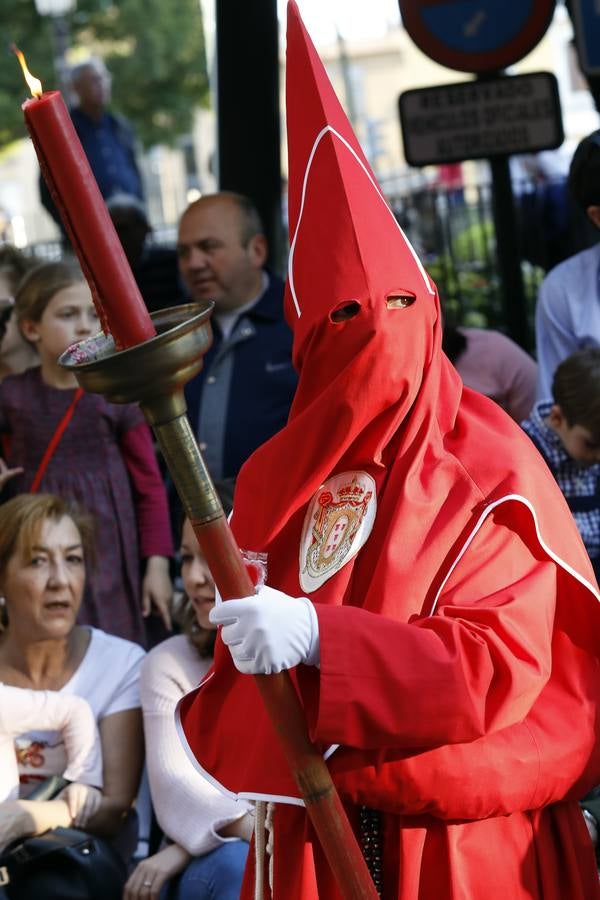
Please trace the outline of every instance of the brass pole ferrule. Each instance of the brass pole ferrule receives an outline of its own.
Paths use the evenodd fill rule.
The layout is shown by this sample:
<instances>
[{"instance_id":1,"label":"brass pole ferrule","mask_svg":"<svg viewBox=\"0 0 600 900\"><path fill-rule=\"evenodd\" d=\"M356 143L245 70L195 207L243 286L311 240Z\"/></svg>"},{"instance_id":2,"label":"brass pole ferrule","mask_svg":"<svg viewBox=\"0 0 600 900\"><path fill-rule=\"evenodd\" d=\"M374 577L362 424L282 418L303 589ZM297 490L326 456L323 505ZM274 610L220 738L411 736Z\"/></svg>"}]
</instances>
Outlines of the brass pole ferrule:
<instances>
[{"instance_id":1,"label":"brass pole ferrule","mask_svg":"<svg viewBox=\"0 0 600 900\"><path fill-rule=\"evenodd\" d=\"M185 384L201 370L204 355L212 343L212 333L209 321L213 303L191 303L156 312L151 317L157 331L156 337L122 351L116 351L112 337L101 333L69 348L60 358L60 364L74 373L79 383L86 391L101 394L114 403L139 402L146 419L153 429L187 515L194 524L204 524L223 516L222 507L198 448L186 414L186 405L183 389Z\"/></svg>"}]
</instances>

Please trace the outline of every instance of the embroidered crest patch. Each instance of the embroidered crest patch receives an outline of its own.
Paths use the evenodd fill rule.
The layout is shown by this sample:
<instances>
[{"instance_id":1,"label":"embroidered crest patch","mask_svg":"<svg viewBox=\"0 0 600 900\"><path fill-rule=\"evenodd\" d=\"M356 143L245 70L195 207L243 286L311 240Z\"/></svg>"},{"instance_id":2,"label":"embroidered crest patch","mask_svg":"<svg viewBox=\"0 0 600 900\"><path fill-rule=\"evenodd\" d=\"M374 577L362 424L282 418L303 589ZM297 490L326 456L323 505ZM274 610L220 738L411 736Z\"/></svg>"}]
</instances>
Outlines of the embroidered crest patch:
<instances>
[{"instance_id":1,"label":"embroidered crest patch","mask_svg":"<svg viewBox=\"0 0 600 900\"><path fill-rule=\"evenodd\" d=\"M368 538L375 520L376 508L376 491L374 479L363 470L338 474L327 480L317 491L308 507L303 526L300 545L300 584L307 593L313 592L338 571L357 554Z\"/></svg>"}]
</instances>

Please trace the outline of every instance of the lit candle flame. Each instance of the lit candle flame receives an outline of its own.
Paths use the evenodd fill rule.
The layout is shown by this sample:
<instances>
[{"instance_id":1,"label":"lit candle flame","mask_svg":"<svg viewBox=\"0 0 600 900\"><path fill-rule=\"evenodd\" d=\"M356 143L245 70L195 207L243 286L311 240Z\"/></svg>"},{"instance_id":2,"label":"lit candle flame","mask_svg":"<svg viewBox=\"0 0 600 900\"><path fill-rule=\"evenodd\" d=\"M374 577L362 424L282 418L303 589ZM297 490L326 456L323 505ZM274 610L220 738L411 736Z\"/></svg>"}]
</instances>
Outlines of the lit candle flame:
<instances>
[{"instance_id":1,"label":"lit candle flame","mask_svg":"<svg viewBox=\"0 0 600 900\"><path fill-rule=\"evenodd\" d=\"M24 55L13 43L12 49L18 59L22 69L24 77L32 95L37 98L42 97L42 85L40 80L31 75L28 69Z\"/></svg>"}]
</instances>

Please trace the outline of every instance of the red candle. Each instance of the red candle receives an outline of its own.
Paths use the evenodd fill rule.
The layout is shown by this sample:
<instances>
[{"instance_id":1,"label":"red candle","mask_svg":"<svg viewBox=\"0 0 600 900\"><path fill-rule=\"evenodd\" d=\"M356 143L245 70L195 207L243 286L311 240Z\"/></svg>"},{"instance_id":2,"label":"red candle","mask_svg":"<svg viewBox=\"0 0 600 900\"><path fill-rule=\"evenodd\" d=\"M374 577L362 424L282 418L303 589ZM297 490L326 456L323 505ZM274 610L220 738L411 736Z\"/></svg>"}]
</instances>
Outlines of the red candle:
<instances>
[{"instance_id":1,"label":"red candle","mask_svg":"<svg viewBox=\"0 0 600 900\"><path fill-rule=\"evenodd\" d=\"M66 107L58 91L42 93L40 84L40 95L26 101L22 107L43 174L90 287L103 329L111 333L118 348L123 349L140 343L154 336L156 332L145 305Z\"/></svg>"}]
</instances>

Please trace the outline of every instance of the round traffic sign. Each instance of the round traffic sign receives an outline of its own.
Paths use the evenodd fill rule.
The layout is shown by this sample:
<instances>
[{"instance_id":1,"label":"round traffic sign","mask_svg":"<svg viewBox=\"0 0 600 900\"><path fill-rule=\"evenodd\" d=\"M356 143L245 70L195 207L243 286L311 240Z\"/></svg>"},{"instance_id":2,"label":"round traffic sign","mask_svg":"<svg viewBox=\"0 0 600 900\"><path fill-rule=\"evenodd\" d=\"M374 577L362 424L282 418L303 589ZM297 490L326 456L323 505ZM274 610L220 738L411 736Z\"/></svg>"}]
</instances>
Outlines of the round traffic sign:
<instances>
[{"instance_id":1,"label":"round traffic sign","mask_svg":"<svg viewBox=\"0 0 600 900\"><path fill-rule=\"evenodd\" d=\"M413 40L427 56L445 66L462 71L476 73L500 70L518 61L534 48L543 36L551 21L555 7L555 0L460 0L398 0L404 25Z\"/></svg>"}]
</instances>

